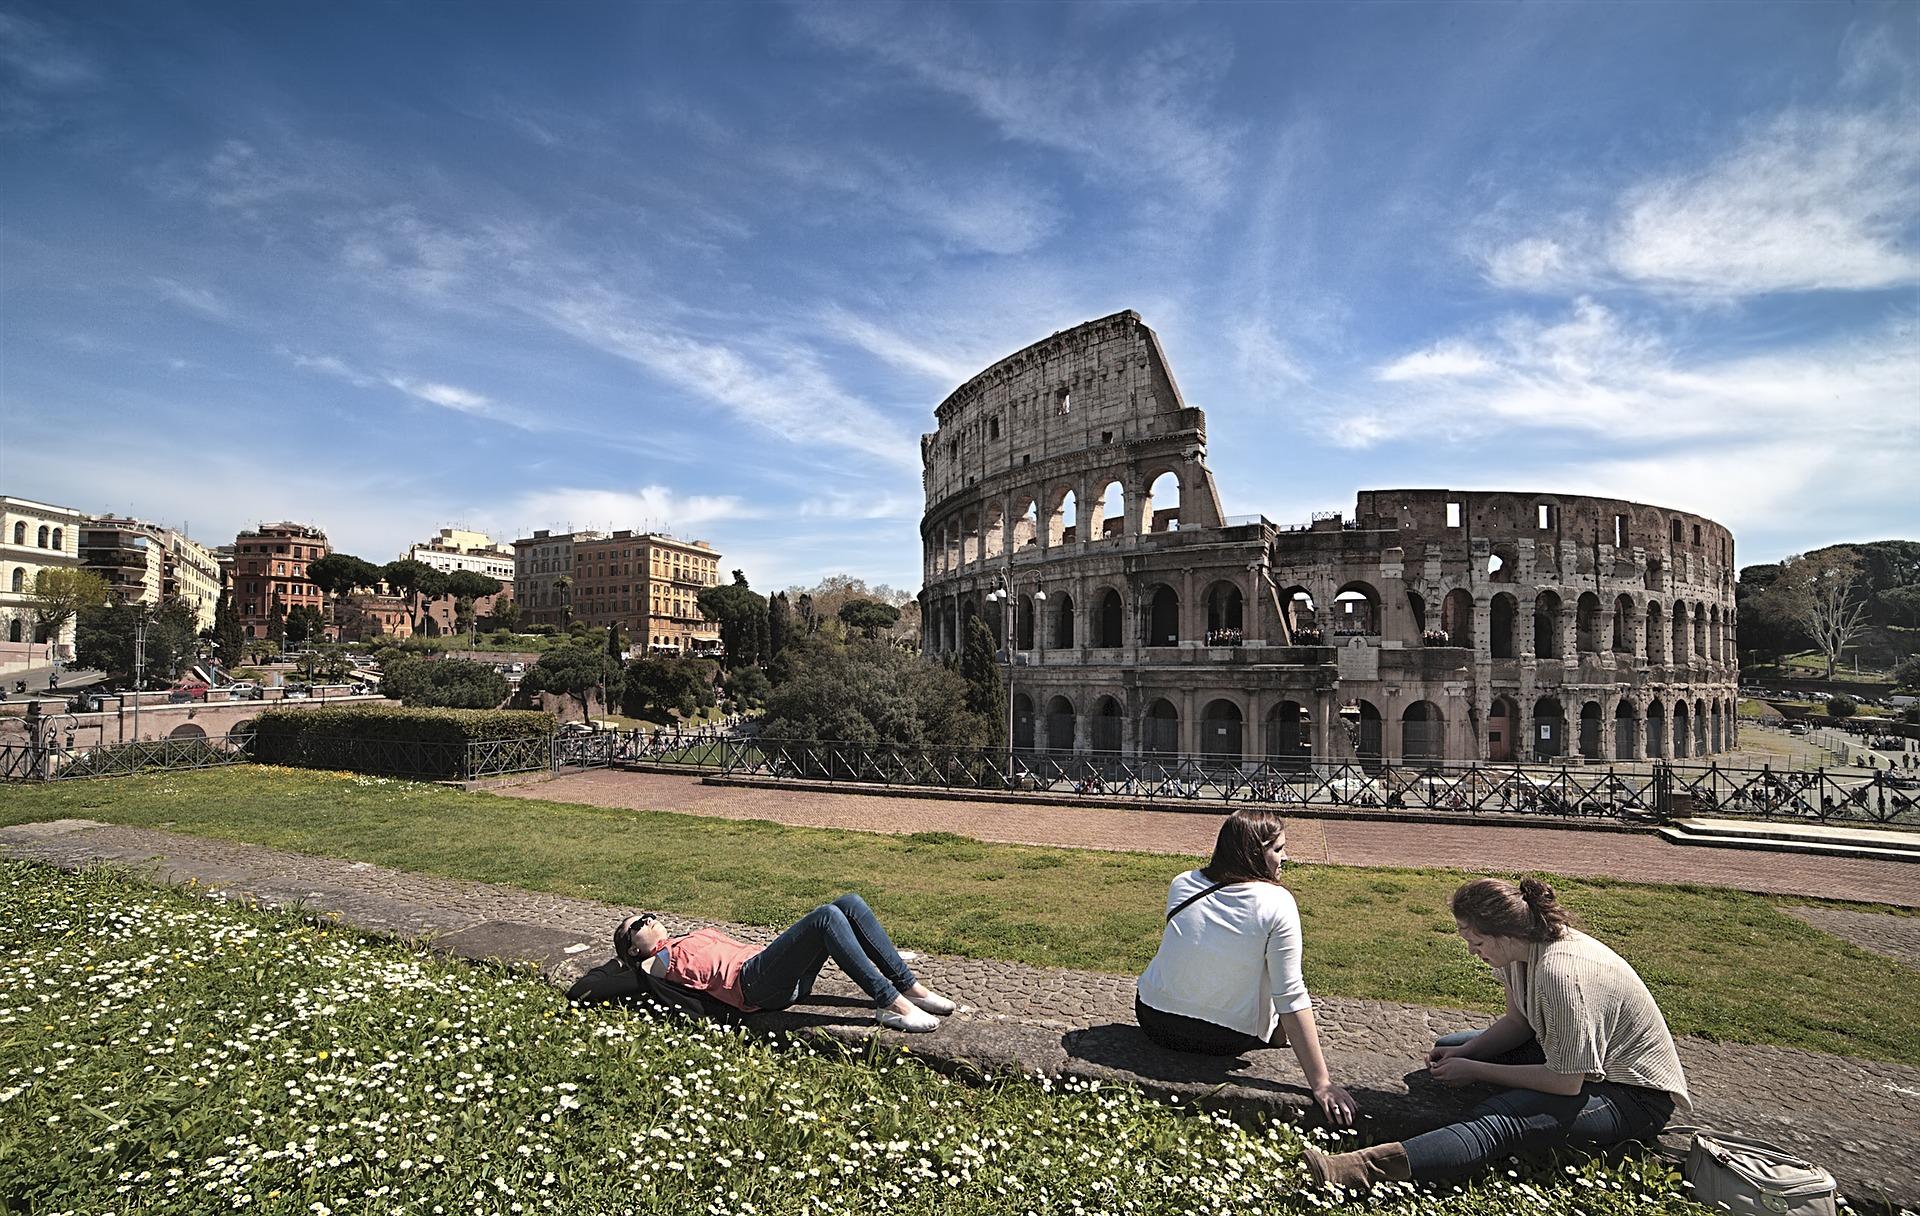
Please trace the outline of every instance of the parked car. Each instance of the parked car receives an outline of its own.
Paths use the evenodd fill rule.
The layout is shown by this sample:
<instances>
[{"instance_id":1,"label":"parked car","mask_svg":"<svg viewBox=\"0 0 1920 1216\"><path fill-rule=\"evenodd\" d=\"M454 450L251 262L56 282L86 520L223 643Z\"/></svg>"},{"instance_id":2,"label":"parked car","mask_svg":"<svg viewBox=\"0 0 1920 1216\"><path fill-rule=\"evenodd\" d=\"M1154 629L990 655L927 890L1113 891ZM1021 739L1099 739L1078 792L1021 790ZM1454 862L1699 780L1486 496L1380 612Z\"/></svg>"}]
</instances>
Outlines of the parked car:
<instances>
[{"instance_id":1,"label":"parked car","mask_svg":"<svg viewBox=\"0 0 1920 1216\"><path fill-rule=\"evenodd\" d=\"M257 700L262 698L262 690L256 682L250 681L238 681L226 687L230 699L239 700Z\"/></svg>"}]
</instances>

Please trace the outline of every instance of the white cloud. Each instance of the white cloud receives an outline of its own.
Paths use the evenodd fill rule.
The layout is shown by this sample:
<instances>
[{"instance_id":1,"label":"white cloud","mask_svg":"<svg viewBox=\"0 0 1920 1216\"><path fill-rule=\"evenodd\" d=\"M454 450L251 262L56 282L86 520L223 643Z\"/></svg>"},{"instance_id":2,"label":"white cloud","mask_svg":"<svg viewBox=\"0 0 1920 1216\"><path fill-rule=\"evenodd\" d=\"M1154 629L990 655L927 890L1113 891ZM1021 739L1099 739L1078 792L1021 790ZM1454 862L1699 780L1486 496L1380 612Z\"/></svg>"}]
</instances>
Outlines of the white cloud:
<instances>
[{"instance_id":1,"label":"white cloud","mask_svg":"<svg viewBox=\"0 0 1920 1216\"><path fill-rule=\"evenodd\" d=\"M798 512L802 517L848 520L917 520L923 512L923 503L920 497L888 493L860 494L838 491L831 491L801 502Z\"/></svg>"},{"instance_id":2,"label":"white cloud","mask_svg":"<svg viewBox=\"0 0 1920 1216\"><path fill-rule=\"evenodd\" d=\"M1731 147L1698 168L1678 169L1635 182L1620 192L1597 219L1570 217L1554 221L1555 231L1505 242L1481 254L1485 275L1494 286L1545 291L1624 284L1668 295L1721 299L1784 292L1876 290L1920 284L1920 255L1913 251L1920 224L1920 126L1904 106L1852 111L1791 109L1751 128Z\"/></svg>"},{"instance_id":3,"label":"white cloud","mask_svg":"<svg viewBox=\"0 0 1920 1216\"><path fill-rule=\"evenodd\" d=\"M186 284L170 278L156 276L151 280L155 288L163 298L213 318L224 320L232 318L233 310L224 298L209 288Z\"/></svg>"},{"instance_id":4,"label":"white cloud","mask_svg":"<svg viewBox=\"0 0 1920 1216\"><path fill-rule=\"evenodd\" d=\"M494 416L496 404L485 395L451 385L401 376L388 376L385 381L388 385L420 400L457 412L486 417Z\"/></svg>"},{"instance_id":5,"label":"white cloud","mask_svg":"<svg viewBox=\"0 0 1920 1216\"><path fill-rule=\"evenodd\" d=\"M827 332L844 339L896 368L920 374L947 385L957 385L979 370L892 330L834 305L823 312L821 320Z\"/></svg>"},{"instance_id":6,"label":"white cloud","mask_svg":"<svg viewBox=\"0 0 1920 1216\"><path fill-rule=\"evenodd\" d=\"M630 491L582 487L555 487L525 492L502 505L482 508L478 514L501 522L500 532L523 536L536 528L615 530L622 529L676 531L721 521L758 518L762 513L733 495L682 495L667 487L653 483Z\"/></svg>"},{"instance_id":7,"label":"white cloud","mask_svg":"<svg viewBox=\"0 0 1920 1216\"><path fill-rule=\"evenodd\" d=\"M1234 129L1204 111L1204 101L1231 58L1225 48L1160 35L1141 39L1141 53L1130 62L1089 62L1058 42L1050 42L1046 58L1022 64L1005 46L989 44L928 7L808 5L796 9L801 24L825 43L887 63L932 90L960 99L997 128L1003 138L1063 152L1081 161L1087 174L1097 180L1135 183L1153 177L1210 206L1226 199L1234 164Z\"/></svg>"},{"instance_id":8,"label":"white cloud","mask_svg":"<svg viewBox=\"0 0 1920 1216\"><path fill-rule=\"evenodd\" d=\"M1375 373L1375 379L1388 382L1442 378L1474 377L1486 374L1494 369L1494 363L1471 345L1457 341L1448 341L1405 355L1379 368Z\"/></svg>"},{"instance_id":9,"label":"white cloud","mask_svg":"<svg viewBox=\"0 0 1920 1216\"><path fill-rule=\"evenodd\" d=\"M356 370L337 357L330 355L312 355L297 353L282 347L277 352L290 359L293 365L304 370L317 371L342 380L361 388L371 388L381 382Z\"/></svg>"},{"instance_id":10,"label":"white cloud","mask_svg":"<svg viewBox=\"0 0 1920 1216\"><path fill-rule=\"evenodd\" d=\"M1237 369L1249 379L1270 384L1276 382L1306 383L1311 377L1287 343L1278 336L1271 327L1251 320L1241 320L1230 326L1227 336Z\"/></svg>"}]
</instances>

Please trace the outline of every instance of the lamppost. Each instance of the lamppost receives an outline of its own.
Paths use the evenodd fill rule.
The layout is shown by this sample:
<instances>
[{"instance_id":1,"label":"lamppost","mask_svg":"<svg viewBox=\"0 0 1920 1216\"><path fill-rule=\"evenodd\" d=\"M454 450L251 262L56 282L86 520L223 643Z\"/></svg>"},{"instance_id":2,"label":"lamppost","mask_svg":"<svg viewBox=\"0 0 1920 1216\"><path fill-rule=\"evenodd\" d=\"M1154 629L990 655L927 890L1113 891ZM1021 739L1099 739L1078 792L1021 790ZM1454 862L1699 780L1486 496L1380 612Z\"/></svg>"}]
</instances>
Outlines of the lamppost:
<instances>
[{"instance_id":1,"label":"lamppost","mask_svg":"<svg viewBox=\"0 0 1920 1216\"><path fill-rule=\"evenodd\" d=\"M1014 595L1010 573L1002 572L996 575L998 586L985 597L987 601L1006 604L1009 608L1007 624L1006 647L1008 678L1008 774L1010 781L1014 773L1016 721L1015 667L1018 636L1018 605ZM1036 582L1034 613L1038 613L1038 606L1046 600L1047 592L1039 589ZM1034 627L1038 632L1038 621L1033 621Z\"/></svg>"}]
</instances>

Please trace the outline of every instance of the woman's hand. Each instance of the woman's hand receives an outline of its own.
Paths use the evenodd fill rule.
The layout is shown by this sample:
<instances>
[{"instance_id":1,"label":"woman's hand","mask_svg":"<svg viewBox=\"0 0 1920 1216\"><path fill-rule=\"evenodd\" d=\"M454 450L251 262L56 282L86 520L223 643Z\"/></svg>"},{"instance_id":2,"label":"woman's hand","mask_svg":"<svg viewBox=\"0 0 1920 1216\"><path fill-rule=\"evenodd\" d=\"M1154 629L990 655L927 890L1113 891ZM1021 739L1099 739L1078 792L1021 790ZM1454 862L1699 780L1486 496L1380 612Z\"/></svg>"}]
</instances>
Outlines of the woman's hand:
<instances>
[{"instance_id":1,"label":"woman's hand","mask_svg":"<svg viewBox=\"0 0 1920 1216\"><path fill-rule=\"evenodd\" d=\"M1436 1046L1428 1053L1427 1064L1430 1069L1441 1060L1463 1056L1466 1052L1467 1044L1455 1044L1457 1045Z\"/></svg>"},{"instance_id":2,"label":"woman's hand","mask_svg":"<svg viewBox=\"0 0 1920 1216\"><path fill-rule=\"evenodd\" d=\"M1462 1086L1474 1083L1481 1079L1481 1061L1471 1059L1455 1054L1448 1054L1436 1059L1430 1057L1428 1066L1430 1074L1441 1083L1450 1086ZM1434 1055L1439 1056L1442 1051L1449 1051L1453 1049L1436 1049Z\"/></svg>"},{"instance_id":3,"label":"woman's hand","mask_svg":"<svg viewBox=\"0 0 1920 1216\"><path fill-rule=\"evenodd\" d=\"M1315 1087L1312 1092L1316 1104L1329 1124L1336 1127L1349 1127L1353 1125L1357 1110L1357 1104L1350 1094L1342 1087L1329 1081L1323 1085Z\"/></svg>"}]
</instances>

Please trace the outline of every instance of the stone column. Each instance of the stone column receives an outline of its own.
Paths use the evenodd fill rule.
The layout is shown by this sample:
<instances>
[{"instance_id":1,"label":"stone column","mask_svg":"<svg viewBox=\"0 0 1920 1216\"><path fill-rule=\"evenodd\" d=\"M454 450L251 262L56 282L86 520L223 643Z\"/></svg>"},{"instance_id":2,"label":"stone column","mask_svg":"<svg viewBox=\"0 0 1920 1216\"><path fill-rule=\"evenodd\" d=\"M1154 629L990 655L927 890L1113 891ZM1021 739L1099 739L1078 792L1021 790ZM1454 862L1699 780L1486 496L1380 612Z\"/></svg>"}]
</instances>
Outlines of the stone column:
<instances>
[{"instance_id":1,"label":"stone column","mask_svg":"<svg viewBox=\"0 0 1920 1216\"><path fill-rule=\"evenodd\" d=\"M1403 723L1401 717L1402 710L1398 695L1384 698L1380 706L1382 718L1381 743L1382 760L1386 763L1396 765L1404 763Z\"/></svg>"}]
</instances>

